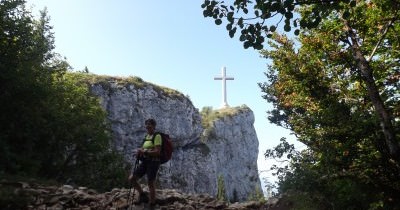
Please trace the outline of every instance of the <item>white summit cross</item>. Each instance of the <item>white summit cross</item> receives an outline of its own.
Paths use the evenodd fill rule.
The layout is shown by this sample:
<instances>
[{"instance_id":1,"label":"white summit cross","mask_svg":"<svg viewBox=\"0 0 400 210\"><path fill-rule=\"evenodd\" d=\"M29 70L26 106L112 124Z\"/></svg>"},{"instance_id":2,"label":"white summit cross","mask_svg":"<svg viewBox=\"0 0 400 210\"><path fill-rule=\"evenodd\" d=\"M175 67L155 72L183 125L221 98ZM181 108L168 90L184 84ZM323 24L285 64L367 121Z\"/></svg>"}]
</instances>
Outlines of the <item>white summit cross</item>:
<instances>
[{"instance_id":1,"label":"white summit cross","mask_svg":"<svg viewBox=\"0 0 400 210\"><path fill-rule=\"evenodd\" d=\"M222 95L223 97L222 108L230 107L229 106L227 102L227 98L226 85L226 80L234 80L234 78L232 77L227 77L226 74L226 68L224 67L222 67L221 72L222 76L220 77L214 77L214 80L222 80Z\"/></svg>"}]
</instances>

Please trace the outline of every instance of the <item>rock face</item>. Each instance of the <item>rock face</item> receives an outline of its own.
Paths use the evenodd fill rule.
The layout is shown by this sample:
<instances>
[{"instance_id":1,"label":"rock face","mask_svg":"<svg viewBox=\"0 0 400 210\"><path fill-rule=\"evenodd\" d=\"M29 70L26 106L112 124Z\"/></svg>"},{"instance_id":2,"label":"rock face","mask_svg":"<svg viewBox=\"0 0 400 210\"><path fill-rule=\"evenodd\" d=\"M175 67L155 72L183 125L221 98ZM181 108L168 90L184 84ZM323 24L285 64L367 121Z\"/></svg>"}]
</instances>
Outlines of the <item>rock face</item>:
<instances>
[{"instance_id":1,"label":"rock face","mask_svg":"<svg viewBox=\"0 0 400 210\"><path fill-rule=\"evenodd\" d=\"M212 122L211 127L207 129L209 135L204 135L200 113L188 98L176 91L141 81L131 82L118 78L109 77L101 82L94 82L91 86L91 92L100 98L101 104L107 112L111 123L115 148L124 154L127 159L133 162L135 149L141 145L145 134L144 121L149 118L154 118L157 122L157 130L170 134L174 144L174 153L171 161L161 166L158 180L160 188L178 189L186 193L206 193L216 197L218 186L218 177L222 178L227 198L232 201L244 201L257 189L262 189L257 170L258 140L253 126L254 120L253 112L247 107L234 108L236 114L219 117Z\"/></svg>"},{"instance_id":2,"label":"rock face","mask_svg":"<svg viewBox=\"0 0 400 210\"><path fill-rule=\"evenodd\" d=\"M254 122L254 117L253 112L249 109L241 108L232 116L227 116L213 122L212 130L212 135L208 137L207 144L211 150L213 161L215 165L217 178L218 177L222 176L225 184L225 190L229 199L242 201L247 199L249 194L254 192L257 187L261 188L257 167L258 145L258 140L253 126Z\"/></svg>"}]
</instances>

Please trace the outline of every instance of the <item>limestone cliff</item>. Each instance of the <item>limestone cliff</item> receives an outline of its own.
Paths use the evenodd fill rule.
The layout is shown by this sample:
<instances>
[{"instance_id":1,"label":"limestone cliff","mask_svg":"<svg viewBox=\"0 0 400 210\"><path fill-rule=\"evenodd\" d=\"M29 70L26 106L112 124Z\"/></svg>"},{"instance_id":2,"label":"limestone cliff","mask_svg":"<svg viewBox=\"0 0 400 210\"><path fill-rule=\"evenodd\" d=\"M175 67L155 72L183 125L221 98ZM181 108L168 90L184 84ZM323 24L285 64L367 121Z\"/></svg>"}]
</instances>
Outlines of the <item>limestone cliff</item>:
<instances>
[{"instance_id":1,"label":"limestone cliff","mask_svg":"<svg viewBox=\"0 0 400 210\"><path fill-rule=\"evenodd\" d=\"M227 197L231 200L244 201L257 189L262 189L257 171L258 141L255 130L253 126L254 120L253 112L245 106L234 108L232 114L222 115L212 121L206 131L202 126L201 116L198 110L186 96L174 90L145 82L138 78L128 78L102 77L101 81L92 81L91 92L100 98L102 106L107 112L111 123L115 148L124 154L128 160L133 161L134 150L141 144L146 131L144 127L144 119L153 118L157 120L157 130L169 133L173 140L175 149L172 160L161 167L158 180L161 188L171 188L190 193L206 193L216 197L217 191L217 183L218 177L223 177Z\"/></svg>"}]
</instances>

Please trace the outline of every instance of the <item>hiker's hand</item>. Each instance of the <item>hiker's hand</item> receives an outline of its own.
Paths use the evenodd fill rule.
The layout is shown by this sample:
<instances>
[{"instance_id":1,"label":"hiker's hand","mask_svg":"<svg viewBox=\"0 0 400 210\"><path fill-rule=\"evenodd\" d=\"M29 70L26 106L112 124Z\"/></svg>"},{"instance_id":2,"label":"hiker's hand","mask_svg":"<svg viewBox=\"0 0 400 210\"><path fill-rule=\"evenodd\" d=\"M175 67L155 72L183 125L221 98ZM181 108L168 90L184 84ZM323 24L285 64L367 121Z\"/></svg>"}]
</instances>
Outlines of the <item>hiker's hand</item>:
<instances>
[{"instance_id":1,"label":"hiker's hand","mask_svg":"<svg viewBox=\"0 0 400 210\"><path fill-rule=\"evenodd\" d=\"M141 148L139 148L136 153L136 156L139 157L143 156L144 154L144 150Z\"/></svg>"}]
</instances>

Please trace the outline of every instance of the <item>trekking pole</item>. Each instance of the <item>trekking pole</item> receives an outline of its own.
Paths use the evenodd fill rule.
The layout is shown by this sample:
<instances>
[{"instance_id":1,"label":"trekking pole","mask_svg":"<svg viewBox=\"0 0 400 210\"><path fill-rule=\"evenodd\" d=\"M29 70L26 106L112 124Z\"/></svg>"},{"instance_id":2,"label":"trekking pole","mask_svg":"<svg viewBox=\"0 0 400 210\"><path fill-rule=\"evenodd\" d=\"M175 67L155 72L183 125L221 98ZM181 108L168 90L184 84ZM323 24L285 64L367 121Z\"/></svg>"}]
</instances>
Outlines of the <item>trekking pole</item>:
<instances>
[{"instance_id":1,"label":"trekking pole","mask_svg":"<svg viewBox=\"0 0 400 210\"><path fill-rule=\"evenodd\" d=\"M127 201L128 208L126 209L129 210L130 208L131 198L130 194L131 194L132 185L133 185L131 181L129 184L128 198Z\"/></svg>"},{"instance_id":2,"label":"trekking pole","mask_svg":"<svg viewBox=\"0 0 400 210\"><path fill-rule=\"evenodd\" d=\"M129 190L127 203L128 205L128 210L134 209L133 208L132 206L135 194L135 188L133 187L133 183L134 182L130 181L130 186ZM138 165L139 159L136 158L136 159L132 173L136 170ZM133 188L133 192L131 197L131 193L132 187Z\"/></svg>"}]
</instances>

